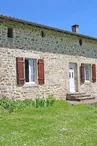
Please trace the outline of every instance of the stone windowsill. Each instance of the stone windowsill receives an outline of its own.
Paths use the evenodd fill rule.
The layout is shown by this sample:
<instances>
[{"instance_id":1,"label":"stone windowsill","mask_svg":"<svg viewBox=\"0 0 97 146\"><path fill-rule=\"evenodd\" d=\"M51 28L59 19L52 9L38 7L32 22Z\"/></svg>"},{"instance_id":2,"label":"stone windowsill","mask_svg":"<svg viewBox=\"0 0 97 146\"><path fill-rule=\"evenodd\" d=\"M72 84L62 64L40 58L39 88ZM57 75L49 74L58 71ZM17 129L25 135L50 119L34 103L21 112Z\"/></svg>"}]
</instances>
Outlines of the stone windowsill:
<instances>
[{"instance_id":1,"label":"stone windowsill","mask_svg":"<svg viewBox=\"0 0 97 146\"><path fill-rule=\"evenodd\" d=\"M23 87L38 87L38 84L36 83L25 83Z\"/></svg>"}]
</instances>

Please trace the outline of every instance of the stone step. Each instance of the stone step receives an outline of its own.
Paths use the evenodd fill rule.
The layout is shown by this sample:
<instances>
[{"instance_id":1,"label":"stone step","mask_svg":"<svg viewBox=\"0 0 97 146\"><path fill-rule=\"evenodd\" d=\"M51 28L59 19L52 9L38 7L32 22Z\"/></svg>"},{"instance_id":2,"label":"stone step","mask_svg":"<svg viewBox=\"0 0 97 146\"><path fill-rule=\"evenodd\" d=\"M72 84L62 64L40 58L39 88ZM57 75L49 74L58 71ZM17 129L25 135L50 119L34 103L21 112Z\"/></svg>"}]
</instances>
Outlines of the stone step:
<instances>
[{"instance_id":1,"label":"stone step","mask_svg":"<svg viewBox=\"0 0 97 146\"><path fill-rule=\"evenodd\" d=\"M96 105L97 103L97 99L91 99L93 100L88 99L90 100L84 100L78 101L68 100L66 101L73 105L80 104L85 104L92 105Z\"/></svg>"},{"instance_id":2,"label":"stone step","mask_svg":"<svg viewBox=\"0 0 97 146\"><path fill-rule=\"evenodd\" d=\"M92 100L96 98L94 97L89 97L85 96L87 97L79 97L71 100L76 101L81 101L88 100Z\"/></svg>"},{"instance_id":3,"label":"stone step","mask_svg":"<svg viewBox=\"0 0 97 146\"><path fill-rule=\"evenodd\" d=\"M82 95L87 93L84 92L77 92L73 93L69 93L67 94L68 96L71 95Z\"/></svg>"},{"instance_id":4,"label":"stone step","mask_svg":"<svg viewBox=\"0 0 97 146\"><path fill-rule=\"evenodd\" d=\"M67 100L74 99L77 97L83 97L87 95L85 93L81 93L77 92L75 93L68 93L66 97Z\"/></svg>"},{"instance_id":5,"label":"stone step","mask_svg":"<svg viewBox=\"0 0 97 146\"><path fill-rule=\"evenodd\" d=\"M70 96L66 96L66 100L75 100L85 98L89 97L87 98L91 98L91 95L68 95Z\"/></svg>"},{"instance_id":6,"label":"stone step","mask_svg":"<svg viewBox=\"0 0 97 146\"><path fill-rule=\"evenodd\" d=\"M91 97L90 93L89 95L87 94L83 94L81 95L71 95L71 98L75 98L84 97Z\"/></svg>"},{"instance_id":7,"label":"stone step","mask_svg":"<svg viewBox=\"0 0 97 146\"><path fill-rule=\"evenodd\" d=\"M66 100L71 101L82 103L82 104L87 103L92 103L95 98L96 97L91 97L91 95L90 94L75 92L77 93L71 93L67 94L66 99Z\"/></svg>"}]
</instances>

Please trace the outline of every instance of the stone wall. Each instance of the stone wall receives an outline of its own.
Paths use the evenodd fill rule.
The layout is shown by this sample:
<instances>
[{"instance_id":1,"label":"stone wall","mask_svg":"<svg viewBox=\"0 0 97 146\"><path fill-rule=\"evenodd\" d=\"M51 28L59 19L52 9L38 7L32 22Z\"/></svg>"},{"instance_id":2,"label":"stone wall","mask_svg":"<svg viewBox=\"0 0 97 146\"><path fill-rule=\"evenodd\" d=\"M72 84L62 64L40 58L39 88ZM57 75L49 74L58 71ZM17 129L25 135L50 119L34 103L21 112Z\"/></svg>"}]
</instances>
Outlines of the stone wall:
<instances>
[{"instance_id":1,"label":"stone wall","mask_svg":"<svg viewBox=\"0 0 97 146\"><path fill-rule=\"evenodd\" d=\"M54 95L59 98L64 98L65 100L66 95L69 91L69 80L68 76L69 68L69 63L72 62L77 63L78 79L78 91L81 92L86 92L90 94L94 94L97 95L97 83L91 83L93 82L86 83L81 85L80 80L80 73L79 71L81 63L96 64L97 66L97 42L96 40L92 40L85 38L82 39L83 43L81 46L79 43L79 37L68 34L52 31L54 30L43 29L33 26L34 27L12 22L5 21L1 22L0 20L0 96L5 96L11 98L23 99L28 98L46 97L53 94ZM44 59L45 67L45 84L43 85L28 86L24 85L25 86L18 86L17 84L16 73L16 57L30 58L37 59L42 58ZM7 28L9 27L13 27L13 38L8 38L7 35ZM45 35L45 37L41 37L41 31L44 31Z\"/></svg>"}]
</instances>

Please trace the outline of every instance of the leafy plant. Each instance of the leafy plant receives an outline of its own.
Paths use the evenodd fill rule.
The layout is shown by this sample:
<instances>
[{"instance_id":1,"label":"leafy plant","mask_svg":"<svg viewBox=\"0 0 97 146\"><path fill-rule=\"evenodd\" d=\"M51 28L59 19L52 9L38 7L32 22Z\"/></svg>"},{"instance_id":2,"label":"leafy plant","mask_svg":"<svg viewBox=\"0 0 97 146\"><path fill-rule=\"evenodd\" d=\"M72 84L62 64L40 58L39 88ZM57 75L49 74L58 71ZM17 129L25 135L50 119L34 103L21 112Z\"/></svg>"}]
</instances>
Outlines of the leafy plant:
<instances>
[{"instance_id":1,"label":"leafy plant","mask_svg":"<svg viewBox=\"0 0 97 146\"><path fill-rule=\"evenodd\" d=\"M34 101L36 103L34 105L36 108L41 107L48 107L53 105L55 101L55 99L53 98L46 98L48 99L41 98L43 99L38 98Z\"/></svg>"},{"instance_id":2,"label":"leafy plant","mask_svg":"<svg viewBox=\"0 0 97 146\"><path fill-rule=\"evenodd\" d=\"M55 101L56 100L52 97L53 98L50 97L46 99L42 98L38 98L34 100L28 99L22 100L24 101L16 100L17 101L14 100L3 97L3 98L0 99L0 106L9 111L9 112L13 112L15 108L16 109L20 109L29 107L33 107L37 108L42 107L48 107L53 105Z\"/></svg>"}]
</instances>

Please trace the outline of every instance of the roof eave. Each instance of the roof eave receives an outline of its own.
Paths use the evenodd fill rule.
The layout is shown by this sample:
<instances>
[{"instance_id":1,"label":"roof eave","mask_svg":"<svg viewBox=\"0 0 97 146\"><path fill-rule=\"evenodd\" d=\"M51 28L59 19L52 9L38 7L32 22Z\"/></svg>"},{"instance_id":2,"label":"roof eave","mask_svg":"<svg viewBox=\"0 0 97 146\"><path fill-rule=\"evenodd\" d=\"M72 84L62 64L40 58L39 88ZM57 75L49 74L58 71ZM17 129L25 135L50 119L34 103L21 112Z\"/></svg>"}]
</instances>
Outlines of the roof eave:
<instances>
[{"instance_id":1,"label":"roof eave","mask_svg":"<svg viewBox=\"0 0 97 146\"><path fill-rule=\"evenodd\" d=\"M9 17L4 15L0 15L0 19L3 19L15 22L29 25L38 27L44 29L42 28L47 29L59 32L68 34L80 37L89 39L94 40L96 40L97 42L97 38L95 37L90 36L82 34L76 33L61 29L49 26L48 26L41 24L36 23L28 21L27 21L20 19L12 17Z\"/></svg>"}]
</instances>

